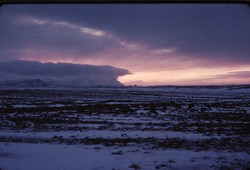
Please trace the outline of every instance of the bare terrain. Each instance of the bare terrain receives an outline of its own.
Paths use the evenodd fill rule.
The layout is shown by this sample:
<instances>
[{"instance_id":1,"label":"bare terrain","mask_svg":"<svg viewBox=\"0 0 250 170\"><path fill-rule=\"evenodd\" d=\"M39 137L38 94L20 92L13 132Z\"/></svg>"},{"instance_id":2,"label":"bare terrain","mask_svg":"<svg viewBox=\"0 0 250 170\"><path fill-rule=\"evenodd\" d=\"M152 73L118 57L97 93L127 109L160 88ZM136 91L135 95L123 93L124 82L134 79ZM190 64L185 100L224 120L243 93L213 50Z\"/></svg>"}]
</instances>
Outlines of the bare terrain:
<instances>
[{"instance_id":1,"label":"bare terrain","mask_svg":"<svg viewBox=\"0 0 250 170\"><path fill-rule=\"evenodd\" d=\"M133 87L69 89L24 89L10 89L4 88L0 90L0 169L8 170L13 169L100 169L210 169L250 169L250 86L218 86L196 87L169 87Z\"/></svg>"}]
</instances>

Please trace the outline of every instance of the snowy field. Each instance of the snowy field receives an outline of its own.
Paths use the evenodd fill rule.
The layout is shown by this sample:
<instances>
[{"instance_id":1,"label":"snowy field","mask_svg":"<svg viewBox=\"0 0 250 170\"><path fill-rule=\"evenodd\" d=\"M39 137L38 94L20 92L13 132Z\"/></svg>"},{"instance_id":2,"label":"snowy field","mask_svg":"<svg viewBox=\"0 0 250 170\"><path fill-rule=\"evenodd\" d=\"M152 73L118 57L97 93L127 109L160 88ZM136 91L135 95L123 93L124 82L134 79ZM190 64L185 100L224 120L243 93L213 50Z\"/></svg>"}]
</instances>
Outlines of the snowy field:
<instances>
[{"instance_id":1,"label":"snowy field","mask_svg":"<svg viewBox=\"0 0 250 170\"><path fill-rule=\"evenodd\" d=\"M115 170L138 169L148 170L157 169L186 169L190 170L197 169L244 169L250 169L250 86L233 86L181 87L173 87L132 87L71 89L61 88L48 89L36 88L31 89L20 88L16 89L0 88L0 170L100 170Z\"/></svg>"}]
</instances>

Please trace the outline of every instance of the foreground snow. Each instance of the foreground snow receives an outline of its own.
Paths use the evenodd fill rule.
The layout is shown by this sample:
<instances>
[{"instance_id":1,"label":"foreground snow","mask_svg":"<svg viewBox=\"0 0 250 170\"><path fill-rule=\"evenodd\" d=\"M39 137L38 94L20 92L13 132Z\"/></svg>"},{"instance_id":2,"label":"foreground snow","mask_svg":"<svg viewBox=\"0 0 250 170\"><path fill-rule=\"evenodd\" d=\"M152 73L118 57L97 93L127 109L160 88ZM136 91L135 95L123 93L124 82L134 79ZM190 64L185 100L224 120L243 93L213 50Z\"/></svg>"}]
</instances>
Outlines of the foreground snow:
<instances>
[{"instance_id":1,"label":"foreground snow","mask_svg":"<svg viewBox=\"0 0 250 170\"><path fill-rule=\"evenodd\" d=\"M130 147L125 147L121 148L117 147L89 146L76 145L46 144L7 143L0 143L1 151L1 166L5 169L44 170L53 170L58 169L62 170L104 169L129 169L129 166L134 164L146 170L157 169L213 169L217 167L233 167L239 164L246 164L249 159L249 155L243 152L238 152L232 153L228 151L215 152L211 151L202 151L198 152L183 150L159 150L141 149Z\"/></svg>"}]
</instances>

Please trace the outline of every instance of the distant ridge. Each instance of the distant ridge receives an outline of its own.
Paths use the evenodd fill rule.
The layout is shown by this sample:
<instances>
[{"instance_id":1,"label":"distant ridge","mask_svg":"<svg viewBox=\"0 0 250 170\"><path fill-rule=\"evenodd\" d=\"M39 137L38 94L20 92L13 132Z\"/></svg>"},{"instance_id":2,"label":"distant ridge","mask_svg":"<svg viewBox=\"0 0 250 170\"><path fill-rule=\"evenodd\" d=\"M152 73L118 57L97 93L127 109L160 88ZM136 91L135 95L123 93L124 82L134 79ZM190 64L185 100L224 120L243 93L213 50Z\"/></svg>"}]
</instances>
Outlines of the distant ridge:
<instances>
[{"instance_id":1,"label":"distant ridge","mask_svg":"<svg viewBox=\"0 0 250 170\"><path fill-rule=\"evenodd\" d=\"M237 85L163 85L147 86L148 87L154 88L159 88L163 87L162 88L166 87L167 89L167 87L182 88L205 88L210 89L223 88L221 87L228 88L233 88L231 89L238 88L250 88L250 84L241 84Z\"/></svg>"},{"instance_id":2,"label":"distant ridge","mask_svg":"<svg viewBox=\"0 0 250 170\"><path fill-rule=\"evenodd\" d=\"M250 84L241 84L239 85L162 85L144 86L125 86L128 88L141 88L160 89L173 89L179 90L177 89L184 90L193 90L197 89L197 90L201 89L214 90L219 89L234 90L243 89L250 90Z\"/></svg>"}]
</instances>

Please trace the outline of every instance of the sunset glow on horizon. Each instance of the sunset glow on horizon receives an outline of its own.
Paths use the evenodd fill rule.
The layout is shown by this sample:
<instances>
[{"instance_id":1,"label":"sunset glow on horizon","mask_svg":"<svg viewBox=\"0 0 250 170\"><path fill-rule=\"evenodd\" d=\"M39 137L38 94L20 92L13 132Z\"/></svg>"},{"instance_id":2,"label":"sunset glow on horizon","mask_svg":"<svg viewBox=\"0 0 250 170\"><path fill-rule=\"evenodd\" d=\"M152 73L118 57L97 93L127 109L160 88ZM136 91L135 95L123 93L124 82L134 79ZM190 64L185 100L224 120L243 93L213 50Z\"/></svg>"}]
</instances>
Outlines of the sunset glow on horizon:
<instances>
[{"instance_id":1,"label":"sunset glow on horizon","mask_svg":"<svg viewBox=\"0 0 250 170\"><path fill-rule=\"evenodd\" d=\"M59 63L67 63L111 66L128 70L129 74L117 78L123 85L139 85L143 86L152 85L214 85L237 84L250 84L250 10L248 6L237 4L125 4L96 5L92 4L73 5L45 5L5 5L1 6L0 24L0 61L21 60Z\"/></svg>"}]
</instances>

